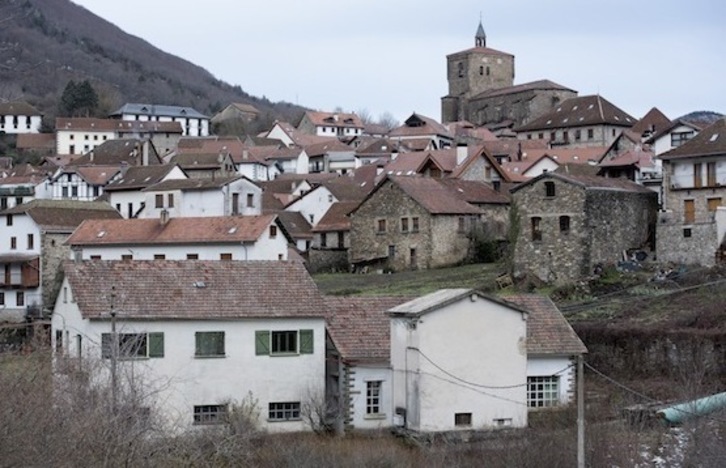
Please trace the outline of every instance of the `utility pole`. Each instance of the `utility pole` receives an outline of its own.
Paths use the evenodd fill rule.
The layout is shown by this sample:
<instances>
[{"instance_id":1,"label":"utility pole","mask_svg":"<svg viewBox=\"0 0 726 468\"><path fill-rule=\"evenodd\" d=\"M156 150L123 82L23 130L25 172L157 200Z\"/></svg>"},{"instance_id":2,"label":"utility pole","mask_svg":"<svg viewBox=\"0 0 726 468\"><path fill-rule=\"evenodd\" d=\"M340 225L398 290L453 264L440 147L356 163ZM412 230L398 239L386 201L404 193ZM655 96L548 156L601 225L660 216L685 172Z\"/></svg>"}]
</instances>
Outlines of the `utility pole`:
<instances>
[{"instance_id":1,"label":"utility pole","mask_svg":"<svg viewBox=\"0 0 726 468\"><path fill-rule=\"evenodd\" d=\"M114 308L115 296L115 286L112 287L110 306L111 326L111 382L112 404L112 412L115 416L117 409L117 366L119 342L116 327L116 312Z\"/></svg>"},{"instance_id":2,"label":"utility pole","mask_svg":"<svg viewBox=\"0 0 726 468\"><path fill-rule=\"evenodd\" d=\"M581 353L577 358L577 468L585 468L585 424L584 391L584 359Z\"/></svg>"}]
</instances>

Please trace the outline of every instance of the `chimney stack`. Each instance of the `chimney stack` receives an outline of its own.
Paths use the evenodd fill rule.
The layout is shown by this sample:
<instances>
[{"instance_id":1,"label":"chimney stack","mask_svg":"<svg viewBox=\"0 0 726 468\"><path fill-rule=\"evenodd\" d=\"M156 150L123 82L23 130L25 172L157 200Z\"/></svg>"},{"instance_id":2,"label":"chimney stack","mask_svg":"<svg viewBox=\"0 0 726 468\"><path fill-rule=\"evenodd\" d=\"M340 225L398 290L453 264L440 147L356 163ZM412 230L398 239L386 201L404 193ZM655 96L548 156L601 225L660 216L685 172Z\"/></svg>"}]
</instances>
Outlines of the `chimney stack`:
<instances>
[{"instance_id":1,"label":"chimney stack","mask_svg":"<svg viewBox=\"0 0 726 468\"><path fill-rule=\"evenodd\" d=\"M468 146L462 142L458 142L456 149L456 165L459 166L467 159L469 151L468 150Z\"/></svg>"},{"instance_id":2,"label":"chimney stack","mask_svg":"<svg viewBox=\"0 0 726 468\"><path fill-rule=\"evenodd\" d=\"M160 212L160 223L163 227L164 226L168 223L169 219L169 214L168 210L164 209L163 208Z\"/></svg>"}]
</instances>

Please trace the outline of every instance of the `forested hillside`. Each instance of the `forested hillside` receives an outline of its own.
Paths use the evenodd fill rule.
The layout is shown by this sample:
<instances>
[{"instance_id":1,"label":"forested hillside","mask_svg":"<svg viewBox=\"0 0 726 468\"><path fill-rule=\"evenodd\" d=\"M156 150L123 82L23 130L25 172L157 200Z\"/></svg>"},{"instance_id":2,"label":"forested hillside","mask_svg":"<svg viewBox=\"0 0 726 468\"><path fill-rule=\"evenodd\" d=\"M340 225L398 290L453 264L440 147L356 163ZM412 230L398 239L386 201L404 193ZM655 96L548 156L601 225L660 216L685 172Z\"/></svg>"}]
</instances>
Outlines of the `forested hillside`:
<instances>
[{"instance_id":1,"label":"forested hillside","mask_svg":"<svg viewBox=\"0 0 726 468\"><path fill-rule=\"evenodd\" d=\"M301 108L290 103L273 103L265 99L247 95L240 86L233 86L216 78L204 69L176 56L163 52L140 38L128 34L112 24L68 0L0 0L0 101L23 99L36 106L47 115L54 115L58 98L69 80L89 80L99 94L100 113L109 111L126 102L149 102L193 107L202 112L210 115L232 101L252 104L262 112L261 120L283 119L293 121L301 115Z\"/></svg>"}]
</instances>

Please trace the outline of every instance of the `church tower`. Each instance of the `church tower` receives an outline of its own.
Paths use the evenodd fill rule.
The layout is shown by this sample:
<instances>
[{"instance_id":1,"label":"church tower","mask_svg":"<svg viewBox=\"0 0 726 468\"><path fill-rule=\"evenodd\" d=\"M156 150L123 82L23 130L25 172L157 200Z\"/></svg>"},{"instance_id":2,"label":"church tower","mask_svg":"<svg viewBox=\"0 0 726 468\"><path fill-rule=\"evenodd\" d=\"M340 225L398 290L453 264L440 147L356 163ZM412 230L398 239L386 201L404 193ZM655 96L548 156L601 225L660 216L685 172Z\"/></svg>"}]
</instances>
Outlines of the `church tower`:
<instances>
[{"instance_id":1,"label":"church tower","mask_svg":"<svg viewBox=\"0 0 726 468\"><path fill-rule=\"evenodd\" d=\"M514 56L510 54L496 50L487 47L485 31L480 20L475 36L474 47L447 56L447 76L449 88L447 96L442 97L442 123L467 119L467 111L469 99L485 92L513 86L514 78Z\"/></svg>"}]
</instances>

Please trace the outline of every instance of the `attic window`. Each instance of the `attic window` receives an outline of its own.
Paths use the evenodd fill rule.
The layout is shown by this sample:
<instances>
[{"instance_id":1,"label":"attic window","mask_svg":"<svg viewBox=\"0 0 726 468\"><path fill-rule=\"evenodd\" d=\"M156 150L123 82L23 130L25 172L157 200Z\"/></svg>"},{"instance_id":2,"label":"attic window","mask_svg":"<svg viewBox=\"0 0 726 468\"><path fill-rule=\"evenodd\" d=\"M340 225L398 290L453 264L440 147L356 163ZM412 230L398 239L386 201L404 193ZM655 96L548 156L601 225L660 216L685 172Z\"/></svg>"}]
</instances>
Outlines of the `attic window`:
<instances>
[{"instance_id":1,"label":"attic window","mask_svg":"<svg viewBox=\"0 0 726 468\"><path fill-rule=\"evenodd\" d=\"M568 118L564 118L563 121L563 123L567 123L568 122Z\"/></svg>"},{"instance_id":2,"label":"attic window","mask_svg":"<svg viewBox=\"0 0 726 468\"><path fill-rule=\"evenodd\" d=\"M233 234L237 231L237 227L233 227L228 230L228 234Z\"/></svg>"},{"instance_id":3,"label":"attic window","mask_svg":"<svg viewBox=\"0 0 726 468\"><path fill-rule=\"evenodd\" d=\"M719 135L720 134L716 133L714 134L710 137L709 141L712 142L716 141Z\"/></svg>"},{"instance_id":4,"label":"attic window","mask_svg":"<svg viewBox=\"0 0 726 468\"><path fill-rule=\"evenodd\" d=\"M594 104L590 104L588 107L588 109L590 109L594 108Z\"/></svg>"},{"instance_id":5,"label":"attic window","mask_svg":"<svg viewBox=\"0 0 726 468\"><path fill-rule=\"evenodd\" d=\"M573 111L577 110L578 106L576 105L575 106L574 105L572 109Z\"/></svg>"},{"instance_id":6,"label":"attic window","mask_svg":"<svg viewBox=\"0 0 726 468\"><path fill-rule=\"evenodd\" d=\"M614 116L614 118L617 122L618 121L620 120L618 116Z\"/></svg>"},{"instance_id":7,"label":"attic window","mask_svg":"<svg viewBox=\"0 0 726 468\"><path fill-rule=\"evenodd\" d=\"M558 107L556 111L556 112L560 112L561 111L561 107Z\"/></svg>"},{"instance_id":8,"label":"attic window","mask_svg":"<svg viewBox=\"0 0 726 468\"><path fill-rule=\"evenodd\" d=\"M195 281L193 284L194 287L199 289L204 288L206 288L206 283L203 281Z\"/></svg>"},{"instance_id":9,"label":"attic window","mask_svg":"<svg viewBox=\"0 0 726 468\"><path fill-rule=\"evenodd\" d=\"M103 231L98 232L97 237L98 238L103 238L106 233L106 231L105 231L101 230Z\"/></svg>"},{"instance_id":10,"label":"attic window","mask_svg":"<svg viewBox=\"0 0 726 468\"><path fill-rule=\"evenodd\" d=\"M545 123L548 125L552 123L551 122L553 121L549 120Z\"/></svg>"}]
</instances>

